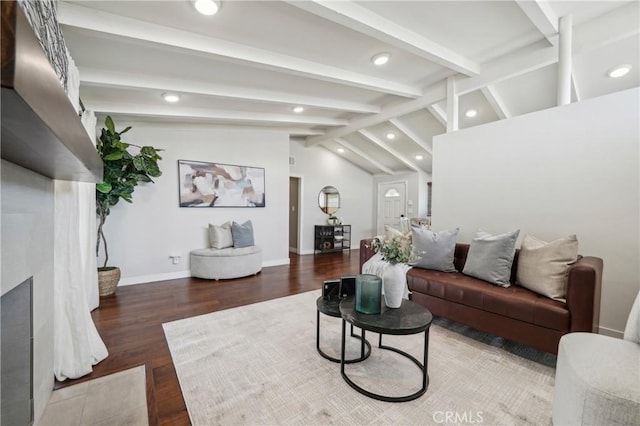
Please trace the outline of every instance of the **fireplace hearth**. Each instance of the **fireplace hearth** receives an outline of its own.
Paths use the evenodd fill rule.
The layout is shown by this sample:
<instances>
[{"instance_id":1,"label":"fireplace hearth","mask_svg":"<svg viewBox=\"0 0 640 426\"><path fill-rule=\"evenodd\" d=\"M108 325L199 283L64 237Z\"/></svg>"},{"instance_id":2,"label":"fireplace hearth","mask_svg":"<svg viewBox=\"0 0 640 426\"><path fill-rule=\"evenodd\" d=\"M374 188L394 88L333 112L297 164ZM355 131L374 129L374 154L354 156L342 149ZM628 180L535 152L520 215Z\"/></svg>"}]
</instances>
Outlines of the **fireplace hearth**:
<instances>
[{"instance_id":1,"label":"fireplace hearth","mask_svg":"<svg viewBox=\"0 0 640 426\"><path fill-rule=\"evenodd\" d=\"M0 425L33 425L34 417L33 388L33 312L32 304L33 286L33 278L31 277L3 295L0 300L1 326L1 344L0 348L1 362L1 412Z\"/></svg>"}]
</instances>

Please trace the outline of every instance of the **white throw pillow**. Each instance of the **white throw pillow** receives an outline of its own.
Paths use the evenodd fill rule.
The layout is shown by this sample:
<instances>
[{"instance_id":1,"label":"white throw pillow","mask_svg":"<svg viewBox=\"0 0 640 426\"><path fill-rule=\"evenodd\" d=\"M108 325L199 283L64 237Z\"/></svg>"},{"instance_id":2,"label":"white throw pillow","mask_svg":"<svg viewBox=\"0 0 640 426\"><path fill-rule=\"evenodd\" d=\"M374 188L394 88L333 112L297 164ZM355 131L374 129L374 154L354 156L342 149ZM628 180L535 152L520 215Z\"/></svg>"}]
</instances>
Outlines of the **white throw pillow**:
<instances>
[{"instance_id":1,"label":"white throw pillow","mask_svg":"<svg viewBox=\"0 0 640 426\"><path fill-rule=\"evenodd\" d=\"M209 227L209 239L210 247L213 248L220 249L234 246L231 228L232 226L230 222L227 222L222 225L218 226L210 224Z\"/></svg>"},{"instance_id":2,"label":"white throw pillow","mask_svg":"<svg viewBox=\"0 0 640 426\"><path fill-rule=\"evenodd\" d=\"M553 299L565 302L568 273L571 264L578 260L578 243L576 235L571 235L565 238L558 239L551 242L546 242L529 235L526 235L522 242L518 260L516 279L518 284L523 287Z\"/></svg>"}]
</instances>

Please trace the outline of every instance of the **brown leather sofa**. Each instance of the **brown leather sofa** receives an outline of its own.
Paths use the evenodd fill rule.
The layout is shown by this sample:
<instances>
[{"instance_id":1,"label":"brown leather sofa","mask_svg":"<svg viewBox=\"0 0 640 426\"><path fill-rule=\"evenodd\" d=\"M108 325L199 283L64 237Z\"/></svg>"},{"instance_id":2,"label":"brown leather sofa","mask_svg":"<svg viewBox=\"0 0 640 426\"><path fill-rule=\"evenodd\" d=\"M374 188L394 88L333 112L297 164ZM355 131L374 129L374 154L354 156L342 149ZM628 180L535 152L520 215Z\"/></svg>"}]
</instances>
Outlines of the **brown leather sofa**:
<instances>
[{"instance_id":1,"label":"brown leather sofa","mask_svg":"<svg viewBox=\"0 0 640 426\"><path fill-rule=\"evenodd\" d=\"M566 303L550 299L514 284L516 275L519 251L517 249L512 268L510 288L503 288L458 272L443 272L415 267L408 271L407 280L412 300L426 307L435 315L468 325L478 330L492 334L557 355L560 336L570 332L597 332L599 317L603 260L596 257L581 257L569 270ZM454 264L457 271L462 271L470 245L457 243ZM360 268L374 254L370 239L360 241Z\"/></svg>"}]
</instances>

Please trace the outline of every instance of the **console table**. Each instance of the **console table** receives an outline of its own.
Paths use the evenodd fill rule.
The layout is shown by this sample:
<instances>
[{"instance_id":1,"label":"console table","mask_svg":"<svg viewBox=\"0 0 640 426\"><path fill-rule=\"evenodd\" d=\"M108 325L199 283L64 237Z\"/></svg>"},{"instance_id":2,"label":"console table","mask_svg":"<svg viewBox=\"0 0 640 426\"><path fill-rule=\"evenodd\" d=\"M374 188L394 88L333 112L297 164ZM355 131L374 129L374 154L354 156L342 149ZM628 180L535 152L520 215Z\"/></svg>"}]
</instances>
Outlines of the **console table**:
<instances>
[{"instance_id":1,"label":"console table","mask_svg":"<svg viewBox=\"0 0 640 426\"><path fill-rule=\"evenodd\" d=\"M351 242L351 225L315 225L314 234L314 255L316 251L325 252L339 251L347 249L350 250Z\"/></svg>"},{"instance_id":2,"label":"console table","mask_svg":"<svg viewBox=\"0 0 640 426\"><path fill-rule=\"evenodd\" d=\"M362 394L375 399L390 402L404 402L414 400L426 392L429 380L427 371L429 331L432 320L432 314L423 306L408 300L403 300L400 308L391 309L386 307L383 302L381 314L365 314L355 311L354 297L350 297L340 302L340 312L343 320L341 348L341 374L344 380L354 389ZM422 385L421 389L410 395L394 397L377 394L362 388L352 381L345 372L345 348L346 326L347 322L354 326L362 329L361 338L365 341L366 331L379 332L379 339L378 348L393 351L411 360L420 370L422 374ZM411 355L399 349L381 344L383 334L398 335L407 335L424 332L423 362L421 362ZM370 374L376 374L373 370Z\"/></svg>"}]
</instances>

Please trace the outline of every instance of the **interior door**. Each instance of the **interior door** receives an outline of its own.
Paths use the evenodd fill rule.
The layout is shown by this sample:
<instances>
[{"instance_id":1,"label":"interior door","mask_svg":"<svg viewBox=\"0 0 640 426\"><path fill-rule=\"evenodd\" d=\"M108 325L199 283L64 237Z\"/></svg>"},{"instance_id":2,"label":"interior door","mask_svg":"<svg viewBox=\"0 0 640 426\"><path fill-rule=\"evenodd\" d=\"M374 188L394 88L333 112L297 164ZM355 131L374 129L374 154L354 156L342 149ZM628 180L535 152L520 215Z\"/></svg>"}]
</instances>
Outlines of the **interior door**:
<instances>
[{"instance_id":1,"label":"interior door","mask_svg":"<svg viewBox=\"0 0 640 426\"><path fill-rule=\"evenodd\" d=\"M299 178L295 177L290 177L289 206L289 252L299 253L298 243L299 239L298 237L299 217Z\"/></svg>"},{"instance_id":2,"label":"interior door","mask_svg":"<svg viewBox=\"0 0 640 426\"><path fill-rule=\"evenodd\" d=\"M406 215L406 200L407 182L389 182L378 184L378 218L377 222L378 228L377 232L380 235L384 233L384 226L389 225L400 230L400 215Z\"/></svg>"}]
</instances>

